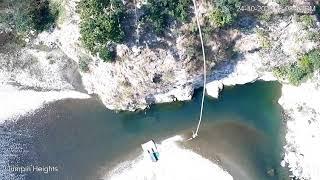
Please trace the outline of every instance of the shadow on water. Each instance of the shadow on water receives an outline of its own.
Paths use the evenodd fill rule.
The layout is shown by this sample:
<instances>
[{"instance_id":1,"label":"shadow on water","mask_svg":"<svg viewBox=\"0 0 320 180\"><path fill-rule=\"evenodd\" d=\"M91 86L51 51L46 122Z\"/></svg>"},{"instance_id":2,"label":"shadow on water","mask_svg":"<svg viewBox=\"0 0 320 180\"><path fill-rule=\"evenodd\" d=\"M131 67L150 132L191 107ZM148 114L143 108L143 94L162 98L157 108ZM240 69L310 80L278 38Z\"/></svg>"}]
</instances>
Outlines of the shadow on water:
<instances>
[{"instance_id":1,"label":"shadow on water","mask_svg":"<svg viewBox=\"0 0 320 180\"><path fill-rule=\"evenodd\" d=\"M17 123L13 123L6 126L13 131L28 129L31 154L23 154L13 158L21 166L33 165L46 166L57 166L59 171L46 174L30 172L26 174L26 179L75 179L79 180L86 179L98 179L117 164L141 153L140 144L151 139L158 141L175 135L180 132L183 134L188 133L195 127L198 119L201 92L197 91L192 101L175 104L166 104L156 105L145 111L131 113L127 112L117 113L105 109L101 103L95 99L83 100L70 100L60 101L49 105L32 116L21 118ZM200 130L200 136L196 140L184 145L203 155L205 157L217 161L239 180L247 180L243 174L254 179L257 175L261 179L280 179L281 144L280 140L281 124L280 108L277 101L280 96L280 84L273 82L255 82L257 83L226 88L222 93L218 101L207 97L205 104L204 120ZM249 164L239 171L236 167L240 164ZM266 172L271 169L275 169L271 176ZM201 150L196 148L201 146Z\"/></svg>"}]
</instances>

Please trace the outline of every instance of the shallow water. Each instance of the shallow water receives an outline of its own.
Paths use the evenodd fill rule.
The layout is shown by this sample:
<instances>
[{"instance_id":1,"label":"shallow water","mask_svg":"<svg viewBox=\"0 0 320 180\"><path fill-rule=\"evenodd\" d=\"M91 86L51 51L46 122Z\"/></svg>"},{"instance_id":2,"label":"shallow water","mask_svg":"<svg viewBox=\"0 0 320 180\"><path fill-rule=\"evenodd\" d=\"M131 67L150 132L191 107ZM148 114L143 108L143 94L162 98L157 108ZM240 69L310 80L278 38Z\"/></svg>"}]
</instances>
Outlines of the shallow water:
<instances>
[{"instance_id":1,"label":"shallow water","mask_svg":"<svg viewBox=\"0 0 320 180\"><path fill-rule=\"evenodd\" d=\"M126 112L116 113L105 109L101 103L95 99L85 100L70 100L60 101L49 105L31 116L22 118L16 123L7 124L0 128L1 136L7 138L1 138L1 153L6 148L9 140L14 139L24 153L11 152L11 155L6 155L1 171L5 172L4 168L9 165L27 166L31 165L46 166L57 166L59 171L46 174L42 172L12 173L24 179L75 179L79 180L86 179L98 179L104 176L118 164L127 160L134 159L141 153L140 144L151 139L159 142L164 139L179 134L189 136L191 131L196 126L199 112L200 98L201 93L197 92L193 101L158 105L152 106L149 110L133 113ZM225 168L235 179L244 180L285 179L282 174L282 170L279 166L281 158L281 134L282 130L281 111L277 101L280 96L280 84L271 82L257 82L253 84L226 88L218 100L207 98L205 105L204 119L197 139L181 144L184 148L189 148L207 158L214 161ZM268 175L267 170L274 169L273 176Z\"/></svg>"}]
</instances>

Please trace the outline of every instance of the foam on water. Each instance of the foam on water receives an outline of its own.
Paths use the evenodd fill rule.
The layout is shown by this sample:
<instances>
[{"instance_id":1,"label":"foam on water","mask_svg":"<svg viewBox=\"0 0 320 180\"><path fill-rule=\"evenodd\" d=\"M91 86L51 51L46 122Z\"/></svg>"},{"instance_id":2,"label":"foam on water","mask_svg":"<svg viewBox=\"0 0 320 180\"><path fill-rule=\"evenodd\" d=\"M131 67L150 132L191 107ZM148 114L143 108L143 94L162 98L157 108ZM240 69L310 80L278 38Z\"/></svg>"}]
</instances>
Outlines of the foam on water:
<instances>
[{"instance_id":1,"label":"foam on water","mask_svg":"<svg viewBox=\"0 0 320 180\"><path fill-rule=\"evenodd\" d=\"M209 160L190 150L180 147L177 143L185 140L180 136L175 136L164 141L157 145L160 153L160 159L157 163L152 162L148 156L142 154L135 159L131 161L127 161L120 164L116 167L107 175L105 179L112 180L168 180L172 179L187 180L199 180L197 179L206 180L218 179L221 180L233 180L233 177L229 173L225 171L220 167Z\"/></svg>"}]
</instances>

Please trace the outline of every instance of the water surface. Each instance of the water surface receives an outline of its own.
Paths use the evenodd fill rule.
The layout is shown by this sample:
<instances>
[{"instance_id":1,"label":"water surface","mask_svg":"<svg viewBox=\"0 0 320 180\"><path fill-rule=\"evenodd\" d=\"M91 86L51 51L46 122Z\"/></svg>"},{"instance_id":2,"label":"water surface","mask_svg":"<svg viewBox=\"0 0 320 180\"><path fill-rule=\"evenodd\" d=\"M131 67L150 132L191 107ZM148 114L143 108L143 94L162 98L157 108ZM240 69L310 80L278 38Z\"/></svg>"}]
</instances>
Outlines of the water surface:
<instances>
[{"instance_id":1,"label":"water surface","mask_svg":"<svg viewBox=\"0 0 320 180\"><path fill-rule=\"evenodd\" d=\"M23 166L33 165L46 166L57 166L59 171L46 174L42 173L14 173L15 177L19 176L23 179L69 179L86 180L99 179L121 162L134 158L141 153L140 144L151 139L159 142L164 139L179 134L189 137L191 130L195 129L199 113L201 92L199 91L195 95L192 101L167 104L155 105L148 110L134 113L125 112L117 113L106 109L97 99L81 100L65 100L48 105L43 109L31 116L22 118L16 123L7 124L0 128L1 137L7 137L1 139L0 149L3 153L10 146L19 150L0 154L6 160L0 169L4 172L3 167L8 165ZM277 102L280 96L280 84L273 82L255 82L257 83L226 88L221 94L218 100L206 97L203 123L197 139L180 144L194 151L224 167L235 179L244 180L276 180L285 179L282 174L282 170L279 166L281 158L281 135L282 131L281 110ZM11 145L8 141L14 141L15 145Z\"/></svg>"}]
</instances>

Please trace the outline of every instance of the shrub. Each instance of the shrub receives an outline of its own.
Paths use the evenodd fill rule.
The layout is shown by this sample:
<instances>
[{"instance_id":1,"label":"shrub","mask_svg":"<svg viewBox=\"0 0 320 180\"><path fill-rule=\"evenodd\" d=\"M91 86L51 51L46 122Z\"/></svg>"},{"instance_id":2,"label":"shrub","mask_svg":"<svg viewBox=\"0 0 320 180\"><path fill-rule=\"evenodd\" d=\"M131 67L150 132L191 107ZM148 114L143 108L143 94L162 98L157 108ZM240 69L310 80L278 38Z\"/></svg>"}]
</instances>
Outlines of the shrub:
<instances>
[{"instance_id":1,"label":"shrub","mask_svg":"<svg viewBox=\"0 0 320 180\"><path fill-rule=\"evenodd\" d=\"M269 36L268 32L267 32L263 30L258 29L257 33L259 42L260 42L262 48L267 49L271 48L271 41L269 40Z\"/></svg>"},{"instance_id":2,"label":"shrub","mask_svg":"<svg viewBox=\"0 0 320 180\"><path fill-rule=\"evenodd\" d=\"M203 38L204 42L208 42L210 40L213 30L210 26L204 26L202 29Z\"/></svg>"},{"instance_id":3,"label":"shrub","mask_svg":"<svg viewBox=\"0 0 320 180\"><path fill-rule=\"evenodd\" d=\"M214 10L213 10L209 16L210 21L213 22L214 25L218 27L223 27L227 25L232 23L233 19L231 14L227 13L224 13L222 10L216 9Z\"/></svg>"},{"instance_id":4,"label":"shrub","mask_svg":"<svg viewBox=\"0 0 320 180\"><path fill-rule=\"evenodd\" d=\"M193 35L199 34L198 33L198 27L196 23L191 23L189 27L189 32Z\"/></svg>"},{"instance_id":5,"label":"shrub","mask_svg":"<svg viewBox=\"0 0 320 180\"><path fill-rule=\"evenodd\" d=\"M79 69L83 72L88 72L89 71L89 67L90 59L86 57L81 57L79 60Z\"/></svg>"},{"instance_id":6,"label":"shrub","mask_svg":"<svg viewBox=\"0 0 320 180\"><path fill-rule=\"evenodd\" d=\"M48 28L53 24L54 24L56 18L58 17L59 13L58 9L57 9L53 6L50 5L48 0L31 0L28 9L29 16L31 16L32 23L35 30L42 31Z\"/></svg>"},{"instance_id":7,"label":"shrub","mask_svg":"<svg viewBox=\"0 0 320 180\"><path fill-rule=\"evenodd\" d=\"M19 33L23 33L27 32L31 30L42 31L54 25L58 16L59 16L60 9L55 5L48 0L19 0L15 1L11 0L7 0L5 7L9 10L6 15L5 19L4 19L6 23L12 25L15 30ZM3 16L5 15L0 15Z\"/></svg>"},{"instance_id":8,"label":"shrub","mask_svg":"<svg viewBox=\"0 0 320 180\"><path fill-rule=\"evenodd\" d=\"M277 77L279 78L288 79L289 82L294 85L299 85L306 76L307 74L303 69L298 66L296 65L298 64L292 64L292 65L285 67L287 66L283 66L275 68L273 71L276 76Z\"/></svg>"},{"instance_id":9,"label":"shrub","mask_svg":"<svg viewBox=\"0 0 320 180\"><path fill-rule=\"evenodd\" d=\"M80 15L81 21L80 26L81 40L85 48L95 55L99 54L99 57L106 61L112 60L115 56L111 56L111 52L108 50L110 45L113 43L119 43L123 41L125 35L123 27L122 22L125 16L125 9L123 4L121 0L109 0L111 1L103 0L83 0L79 2L78 8Z\"/></svg>"},{"instance_id":10,"label":"shrub","mask_svg":"<svg viewBox=\"0 0 320 180\"><path fill-rule=\"evenodd\" d=\"M272 18L272 13L268 12L264 11L266 12L264 12L260 15L259 16L259 20L262 21L269 22Z\"/></svg>"},{"instance_id":11,"label":"shrub","mask_svg":"<svg viewBox=\"0 0 320 180\"><path fill-rule=\"evenodd\" d=\"M116 55L114 51L113 51L108 48L104 47L100 49L99 50L99 57L105 62L114 60Z\"/></svg>"},{"instance_id":12,"label":"shrub","mask_svg":"<svg viewBox=\"0 0 320 180\"><path fill-rule=\"evenodd\" d=\"M188 18L189 7L191 3L191 0L148 0L147 3L142 7L145 11L145 17L142 19L146 22L150 23L156 33L161 35L164 31L167 26L169 25L170 19L179 21L180 22L185 22L189 19Z\"/></svg>"},{"instance_id":13,"label":"shrub","mask_svg":"<svg viewBox=\"0 0 320 180\"><path fill-rule=\"evenodd\" d=\"M309 31L307 35L308 36L308 40L315 41L315 42L320 41L320 32L315 32Z\"/></svg>"},{"instance_id":14,"label":"shrub","mask_svg":"<svg viewBox=\"0 0 320 180\"><path fill-rule=\"evenodd\" d=\"M66 10L64 6L64 0L50 0L50 8L52 14L53 14L55 21L54 19L55 24L62 23L64 19L65 21Z\"/></svg>"},{"instance_id":15,"label":"shrub","mask_svg":"<svg viewBox=\"0 0 320 180\"><path fill-rule=\"evenodd\" d=\"M229 25L234 21L237 16L237 7L241 6L240 5L240 1L238 0L216 0L215 2L215 6L214 10L210 13L209 18L212 23L216 26L219 27L223 27L227 25Z\"/></svg>"},{"instance_id":16,"label":"shrub","mask_svg":"<svg viewBox=\"0 0 320 180\"><path fill-rule=\"evenodd\" d=\"M19 10L19 8L18 8L15 14L10 14L11 18L7 19L9 23L10 22L14 22L13 25L15 30L19 33L25 33L33 29L34 29L34 27L32 23L32 20L29 15L28 17L28 12L24 10Z\"/></svg>"},{"instance_id":17,"label":"shrub","mask_svg":"<svg viewBox=\"0 0 320 180\"><path fill-rule=\"evenodd\" d=\"M303 72L308 73L308 74L313 72L313 65L309 56L310 55L305 55L301 57L298 62L298 66Z\"/></svg>"},{"instance_id":18,"label":"shrub","mask_svg":"<svg viewBox=\"0 0 320 180\"><path fill-rule=\"evenodd\" d=\"M308 55L309 58L311 63L313 66L314 70L316 70L320 69L320 50L318 49L311 51Z\"/></svg>"},{"instance_id":19,"label":"shrub","mask_svg":"<svg viewBox=\"0 0 320 180\"><path fill-rule=\"evenodd\" d=\"M285 66L278 66L280 67L276 67L273 69L273 73L276 77L281 78L285 78L287 76L288 72L288 70L289 68Z\"/></svg>"},{"instance_id":20,"label":"shrub","mask_svg":"<svg viewBox=\"0 0 320 180\"><path fill-rule=\"evenodd\" d=\"M314 27L316 25L316 21L315 20L312 16L308 15L301 15L303 16L299 16L301 17L299 18L301 22L302 22L306 29L307 28Z\"/></svg>"},{"instance_id":21,"label":"shrub","mask_svg":"<svg viewBox=\"0 0 320 180\"><path fill-rule=\"evenodd\" d=\"M308 72L307 72L302 68L301 67L296 65L297 64L294 64L290 66L288 73L289 73L288 75L288 79L290 83L294 85L298 85L305 79L308 74Z\"/></svg>"},{"instance_id":22,"label":"shrub","mask_svg":"<svg viewBox=\"0 0 320 180\"><path fill-rule=\"evenodd\" d=\"M320 69L320 51L318 48L307 53L300 58L297 63L292 64L289 66L283 66L274 68L274 74L278 77L288 79L290 83L294 85L298 85L304 80L314 73L314 71Z\"/></svg>"}]
</instances>

